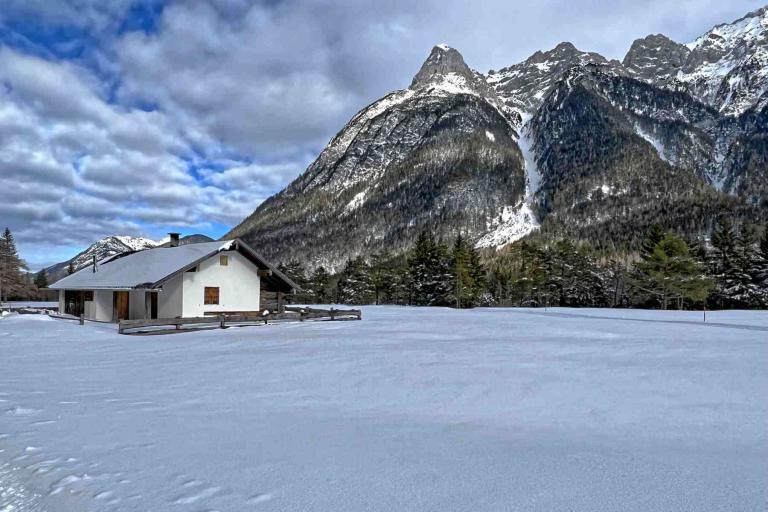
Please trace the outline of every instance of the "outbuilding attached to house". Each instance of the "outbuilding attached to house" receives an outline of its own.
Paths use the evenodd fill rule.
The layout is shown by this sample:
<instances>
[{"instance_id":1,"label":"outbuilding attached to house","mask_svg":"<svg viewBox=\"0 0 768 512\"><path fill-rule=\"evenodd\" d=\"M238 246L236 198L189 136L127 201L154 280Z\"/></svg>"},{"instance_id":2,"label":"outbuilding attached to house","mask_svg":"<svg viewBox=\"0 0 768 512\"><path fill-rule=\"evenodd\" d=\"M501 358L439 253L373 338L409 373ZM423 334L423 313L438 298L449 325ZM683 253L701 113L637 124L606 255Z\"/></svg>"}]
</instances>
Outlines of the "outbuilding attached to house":
<instances>
[{"instance_id":1,"label":"outbuilding attached to house","mask_svg":"<svg viewBox=\"0 0 768 512\"><path fill-rule=\"evenodd\" d=\"M294 283L240 239L157 248L113 256L57 281L49 288L59 290L59 311L91 320L113 322L121 320L188 317L199 317L229 312L281 311L284 305L284 297L298 289Z\"/></svg>"}]
</instances>

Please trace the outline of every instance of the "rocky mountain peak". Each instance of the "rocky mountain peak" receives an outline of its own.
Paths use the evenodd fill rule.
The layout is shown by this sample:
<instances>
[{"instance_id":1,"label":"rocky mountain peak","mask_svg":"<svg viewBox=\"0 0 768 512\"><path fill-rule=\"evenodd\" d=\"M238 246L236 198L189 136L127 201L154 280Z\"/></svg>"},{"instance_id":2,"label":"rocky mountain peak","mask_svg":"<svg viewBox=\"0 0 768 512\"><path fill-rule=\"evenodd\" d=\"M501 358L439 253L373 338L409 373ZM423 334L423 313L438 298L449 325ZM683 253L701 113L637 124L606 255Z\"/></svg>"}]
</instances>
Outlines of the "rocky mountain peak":
<instances>
[{"instance_id":1,"label":"rocky mountain peak","mask_svg":"<svg viewBox=\"0 0 768 512\"><path fill-rule=\"evenodd\" d=\"M679 69L683 66L690 52L689 48L682 44L676 42L661 34L652 34L633 42L623 61L623 67L634 77L646 80L668 80L674 77Z\"/></svg>"},{"instance_id":2,"label":"rocky mountain peak","mask_svg":"<svg viewBox=\"0 0 768 512\"><path fill-rule=\"evenodd\" d=\"M603 66L607 69L620 73L624 72L620 63L616 61L610 61L598 53L581 51L569 42L562 42L550 50L536 52L524 61L496 72L489 73L488 81L494 88L499 97L507 104L522 111L533 112L541 103L543 99L564 74L574 67L585 66L592 64Z\"/></svg>"},{"instance_id":3,"label":"rocky mountain peak","mask_svg":"<svg viewBox=\"0 0 768 512\"><path fill-rule=\"evenodd\" d=\"M439 44L434 46L430 54L423 64L419 71L415 76L410 86L411 89L416 89L434 82L438 82L450 75L457 75L471 82L475 79L475 75L465 62L460 52L444 44Z\"/></svg>"}]
</instances>

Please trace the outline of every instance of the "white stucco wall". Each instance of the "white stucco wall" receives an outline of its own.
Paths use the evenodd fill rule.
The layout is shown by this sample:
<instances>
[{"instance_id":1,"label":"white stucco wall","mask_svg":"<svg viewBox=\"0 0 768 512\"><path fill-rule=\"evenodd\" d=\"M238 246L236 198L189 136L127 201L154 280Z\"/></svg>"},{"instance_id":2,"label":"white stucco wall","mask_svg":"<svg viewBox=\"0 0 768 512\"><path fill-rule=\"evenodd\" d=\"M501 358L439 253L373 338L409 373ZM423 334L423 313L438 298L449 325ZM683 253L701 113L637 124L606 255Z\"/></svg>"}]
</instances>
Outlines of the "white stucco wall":
<instances>
[{"instance_id":1,"label":"white stucco wall","mask_svg":"<svg viewBox=\"0 0 768 512\"><path fill-rule=\"evenodd\" d=\"M89 303L92 312L89 318L107 322L112 321L113 311L113 292L109 290L96 290L94 293L94 302L86 302L86 311L88 311Z\"/></svg>"},{"instance_id":2,"label":"white stucco wall","mask_svg":"<svg viewBox=\"0 0 768 512\"><path fill-rule=\"evenodd\" d=\"M146 312L146 290L134 290L129 292L129 319L141 319L145 318Z\"/></svg>"},{"instance_id":3,"label":"white stucco wall","mask_svg":"<svg viewBox=\"0 0 768 512\"><path fill-rule=\"evenodd\" d=\"M183 316L183 276L180 275L171 279L162 285L162 290L158 294L158 318L173 318Z\"/></svg>"},{"instance_id":4,"label":"white stucco wall","mask_svg":"<svg viewBox=\"0 0 768 512\"><path fill-rule=\"evenodd\" d=\"M258 275L257 267L241 254L235 251L227 251L215 255L200 264L197 272L184 272L183 277L183 317L202 317L206 312L233 311L255 311L259 310L260 279ZM204 291L204 287L219 287L219 305L204 305ZM225 266L220 265L219 254L229 255L229 264Z\"/></svg>"},{"instance_id":5,"label":"white stucco wall","mask_svg":"<svg viewBox=\"0 0 768 512\"><path fill-rule=\"evenodd\" d=\"M112 291L106 290L96 290L94 293L94 301L84 301L84 309L83 313L85 318L90 320L103 321L108 322L112 320L113 306ZM59 290L59 312L65 313L65 290Z\"/></svg>"}]
</instances>

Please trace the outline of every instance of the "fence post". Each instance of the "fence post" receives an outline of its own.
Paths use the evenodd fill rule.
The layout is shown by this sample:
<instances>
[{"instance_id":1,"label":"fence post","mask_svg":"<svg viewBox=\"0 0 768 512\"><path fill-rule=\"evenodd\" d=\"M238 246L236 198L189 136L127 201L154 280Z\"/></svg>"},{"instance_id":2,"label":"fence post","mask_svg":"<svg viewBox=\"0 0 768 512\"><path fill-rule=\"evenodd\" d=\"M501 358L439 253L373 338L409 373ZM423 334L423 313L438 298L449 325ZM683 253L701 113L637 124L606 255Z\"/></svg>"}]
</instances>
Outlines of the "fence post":
<instances>
[{"instance_id":1,"label":"fence post","mask_svg":"<svg viewBox=\"0 0 768 512\"><path fill-rule=\"evenodd\" d=\"M335 320L335 313L333 307L331 307L330 310L330 314L331 320Z\"/></svg>"},{"instance_id":2,"label":"fence post","mask_svg":"<svg viewBox=\"0 0 768 512\"><path fill-rule=\"evenodd\" d=\"M306 311L303 309L301 309L300 312L300 322L304 322L306 314Z\"/></svg>"},{"instance_id":3,"label":"fence post","mask_svg":"<svg viewBox=\"0 0 768 512\"><path fill-rule=\"evenodd\" d=\"M220 324L220 328L223 329L226 327L225 324L225 315L221 314L222 315L219 315Z\"/></svg>"},{"instance_id":4,"label":"fence post","mask_svg":"<svg viewBox=\"0 0 768 512\"><path fill-rule=\"evenodd\" d=\"M79 317L79 323L80 325L84 325L84 316L82 313Z\"/></svg>"}]
</instances>

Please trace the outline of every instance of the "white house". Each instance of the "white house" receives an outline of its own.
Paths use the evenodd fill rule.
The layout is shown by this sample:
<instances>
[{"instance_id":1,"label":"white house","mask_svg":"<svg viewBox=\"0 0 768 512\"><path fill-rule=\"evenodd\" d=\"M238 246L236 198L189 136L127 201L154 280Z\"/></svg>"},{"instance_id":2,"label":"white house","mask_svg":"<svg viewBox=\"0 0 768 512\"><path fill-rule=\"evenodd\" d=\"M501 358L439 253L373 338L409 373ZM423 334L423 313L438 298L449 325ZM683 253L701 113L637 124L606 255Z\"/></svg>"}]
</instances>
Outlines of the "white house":
<instances>
[{"instance_id":1,"label":"white house","mask_svg":"<svg viewBox=\"0 0 768 512\"><path fill-rule=\"evenodd\" d=\"M178 246L178 236L172 235L171 246L118 255L105 259L64 278L51 285L51 289L59 290L59 311L92 320L111 322L127 319L197 317L228 312L247 312L282 309L285 295L297 289L297 285L280 272L240 239Z\"/></svg>"}]
</instances>

